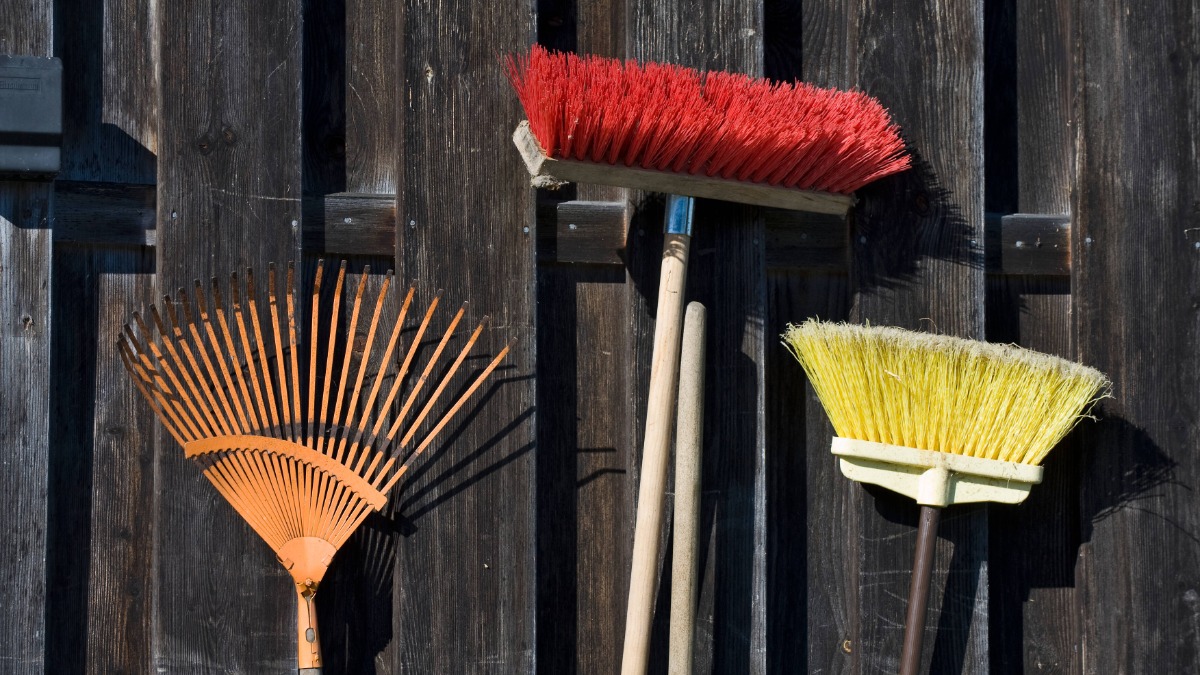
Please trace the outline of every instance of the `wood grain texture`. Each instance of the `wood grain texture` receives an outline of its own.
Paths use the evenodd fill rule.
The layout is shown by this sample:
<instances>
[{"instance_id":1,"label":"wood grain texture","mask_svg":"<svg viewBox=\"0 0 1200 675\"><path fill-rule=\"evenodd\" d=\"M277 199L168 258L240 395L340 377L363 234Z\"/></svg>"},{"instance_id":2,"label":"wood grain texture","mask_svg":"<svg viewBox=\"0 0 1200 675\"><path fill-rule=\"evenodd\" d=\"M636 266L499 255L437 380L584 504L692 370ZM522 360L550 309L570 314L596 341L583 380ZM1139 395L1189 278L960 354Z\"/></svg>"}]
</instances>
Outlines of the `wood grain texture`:
<instances>
[{"instance_id":1,"label":"wood grain texture","mask_svg":"<svg viewBox=\"0 0 1200 675\"><path fill-rule=\"evenodd\" d=\"M295 0L278 0L264 4L207 2L159 5L158 42L172 47L162 51L159 139L157 286L160 295L215 275L225 278L232 271L252 266L262 279L268 263L299 260L301 167L300 147L301 5ZM171 672L281 672L295 667L295 601L290 580L271 552L165 436L160 436L156 470L158 474L155 666Z\"/></svg>"},{"instance_id":2,"label":"wood grain texture","mask_svg":"<svg viewBox=\"0 0 1200 675\"><path fill-rule=\"evenodd\" d=\"M610 673L618 666L623 633L635 496L630 466L635 452L631 391L637 373L628 367L629 313L625 270L555 266L539 270L539 325L556 328L539 331L538 443L541 450L538 460L539 621L538 672Z\"/></svg>"},{"instance_id":3,"label":"wood grain texture","mask_svg":"<svg viewBox=\"0 0 1200 675\"><path fill-rule=\"evenodd\" d=\"M54 331L52 376L56 393L51 411L50 529L47 672L130 673L151 671L152 607L154 583L154 424L150 410L139 403L116 353L115 340L131 311L144 309L142 303L153 295L154 252L145 249L105 250L58 244L55 249L55 274L52 295L55 307L71 307L71 330Z\"/></svg>"},{"instance_id":4,"label":"wood grain texture","mask_svg":"<svg viewBox=\"0 0 1200 675\"><path fill-rule=\"evenodd\" d=\"M519 339L503 368L411 477L400 485L399 511L415 528L397 548L396 580L399 591L394 618L395 669L416 672L531 672L535 666L535 372L536 364L534 199L507 138L520 113L495 56L527 48L534 37L533 7L459 1L431 5L409 2L400 11L398 70L402 101L397 167L398 271L444 289L447 300L471 302L471 314L493 317L477 348L494 352L512 336Z\"/></svg>"},{"instance_id":5,"label":"wood grain texture","mask_svg":"<svg viewBox=\"0 0 1200 675\"><path fill-rule=\"evenodd\" d=\"M768 494L767 587L768 636L767 673L849 672L855 647L851 639L858 612L855 566L858 540L845 534L857 530L857 501L827 453L832 437L832 427L798 363L774 334L767 335L767 410L766 414ZM851 296L846 275L810 273L789 269L770 274L769 326L780 328L815 316L827 320L846 320Z\"/></svg>"},{"instance_id":6,"label":"wood grain texture","mask_svg":"<svg viewBox=\"0 0 1200 675\"><path fill-rule=\"evenodd\" d=\"M988 215L985 223L986 259L985 266L989 274L1040 276L1070 276L1070 219L1068 215L1031 213L1018 213L999 216Z\"/></svg>"},{"instance_id":7,"label":"wood grain texture","mask_svg":"<svg viewBox=\"0 0 1200 675\"><path fill-rule=\"evenodd\" d=\"M154 186L88 182L60 181L55 182L55 208L54 239L56 243L92 244L101 247L124 246L154 246L157 240L156 219L156 190Z\"/></svg>"},{"instance_id":8,"label":"wood grain texture","mask_svg":"<svg viewBox=\"0 0 1200 675\"><path fill-rule=\"evenodd\" d=\"M376 0L345 0L345 61L346 160L347 190L357 192L394 193L397 187L395 152L399 130L397 117L402 104L400 82L394 67L400 42L395 37L397 5Z\"/></svg>"},{"instance_id":9,"label":"wood grain texture","mask_svg":"<svg viewBox=\"0 0 1200 675\"><path fill-rule=\"evenodd\" d=\"M50 393L49 384L51 325L50 284L52 277L50 217L53 196L51 183L0 183L0 372L6 373L8 394L0 398L0 427L7 446L0 476L0 505L15 524L0 551L0 581L8 591L7 606L11 608L0 621L0 655L4 656L5 670L15 673L40 673L44 670L46 569L47 485ZM0 6L0 53L37 56L52 56L53 2L39 0L29 3L6 3Z\"/></svg>"},{"instance_id":10,"label":"wood grain texture","mask_svg":"<svg viewBox=\"0 0 1200 675\"><path fill-rule=\"evenodd\" d=\"M147 0L65 0L55 3L55 52L63 61L64 79L63 105L64 119L63 160L59 179L67 180L151 184L155 182L155 126L157 113L157 96L152 3Z\"/></svg>"},{"instance_id":11,"label":"wood grain texture","mask_svg":"<svg viewBox=\"0 0 1200 675\"><path fill-rule=\"evenodd\" d=\"M638 429L639 371L634 359L635 341L649 336L635 334L636 317L648 315L644 300L637 293L622 258L631 210L626 189L583 183L558 192L540 191L538 213L538 369L539 453L538 470L538 672L610 674L618 668L623 638L637 485L633 479L641 436ZM538 2L539 43L589 54L625 57L626 6L623 0L581 0L577 2ZM552 264L576 260L590 264L582 266ZM561 201L566 193L579 201ZM596 262L615 266L598 268Z\"/></svg>"},{"instance_id":12,"label":"wood grain texture","mask_svg":"<svg viewBox=\"0 0 1200 675\"><path fill-rule=\"evenodd\" d=\"M54 3L40 0L34 2L16 3L6 3L0 7L0 54L48 57L53 56L54 18Z\"/></svg>"},{"instance_id":13,"label":"wood grain texture","mask_svg":"<svg viewBox=\"0 0 1200 675\"><path fill-rule=\"evenodd\" d=\"M304 200L303 242L304 250L332 255L370 256L376 260L369 263L379 272L392 267L389 253L394 253L396 242L395 194L332 193L319 197L308 198Z\"/></svg>"},{"instance_id":14,"label":"wood grain texture","mask_svg":"<svg viewBox=\"0 0 1200 675\"><path fill-rule=\"evenodd\" d=\"M1113 399L1103 404L1100 423L1081 429L1084 452L1080 517L1083 543L1077 568L1083 673L1143 673L1193 671L1200 659L1196 628L1200 610L1200 517L1195 490L1200 477L1196 397L1200 382L1196 312L1200 288L1200 249L1194 226L1199 201L1196 136L1200 123L1200 28L1190 4L1170 2L1126 3L1075 3L1078 41L1077 160L1073 200L1079 226L1073 234L1072 305L1079 358L1107 373L1114 381Z\"/></svg>"},{"instance_id":15,"label":"wood grain texture","mask_svg":"<svg viewBox=\"0 0 1200 675\"><path fill-rule=\"evenodd\" d=\"M142 185L58 181L55 185L56 199L55 240L104 246L156 245L155 187ZM323 255L377 258L370 264L379 272L391 265L379 260L395 247L395 196L391 194L340 192L304 197L302 231L304 250ZM624 202L540 199L537 209L537 254L539 264L576 264L625 266L629 257L625 247L630 205ZM986 270L989 275L1068 276L1070 227L1069 216L1018 213L1001 216L989 213L986 222ZM763 208L768 268L845 273L850 256L848 221L836 216Z\"/></svg>"},{"instance_id":16,"label":"wood grain texture","mask_svg":"<svg viewBox=\"0 0 1200 675\"><path fill-rule=\"evenodd\" d=\"M982 21L981 5L914 1L881 5L868 1L851 10L833 3L804 3L807 46L810 25L832 33L812 40L813 50L805 49L804 79L841 88L858 87L879 98L896 119L914 155L915 169L860 190L855 218L851 276L854 299L851 319L978 338L983 337L983 318ZM843 590L842 603L857 603L857 624L850 624L846 647L848 672L896 671L915 540L916 506L908 500L886 492L845 485L854 514L842 516L859 527L843 535L857 541L857 563L848 565L827 586ZM988 604L986 508L959 507L944 514L934 575L923 667L938 672L981 672L987 670L987 622L980 620ZM828 447L810 447L815 456L828 452ZM832 503L841 504L842 496L830 495ZM809 522L823 522L818 513Z\"/></svg>"},{"instance_id":17,"label":"wood grain texture","mask_svg":"<svg viewBox=\"0 0 1200 675\"><path fill-rule=\"evenodd\" d=\"M766 489L764 416L764 339L777 331L766 327L765 238L761 214L751 207L702 200L697 203L687 298L701 302L708 308L708 370L705 377L710 392L721 392L706 399L700 554L703 561L695 661L697 672L762 673L766 667L767 640L765 598ZM627 7L629 56L644 61L670 62L703 69L723 69L762 75L762 4L730 0L696 6L684 3L634 2ZM667 584L663 583L657 610L665 628ZM666 647L666 630L654 644Z\"/></svg>"},{"instance_id":18,"label":"wood grain texture","mask_svg":"<svg viewBox=\"0 0 1200 675\"><path fill-rule=\"evenodd\" d=\"M0 426L6 447L0 475L0 506L13 524L0 552L0 581L7 590L9 610L0 621L0 655L4 656L5 669L15 673L41 673L44 666L46 570L47 488L49 437L51 323L50 284L52 277L50 220L52 205L52 185L42 182L15 183L0 182L0 355L0 372L5 373L7 394L0 399Z\"/></svg>"},{"instance_id":19,"label":"wood grain texture","mask_svg":"<svg viewBox=\"0 0 1200 675\"><path fill-rule=\"evenodd\" d=\"M1008 213L1070 214L1074 164L1073 83L1071 2L1036 2L1022 1L985 4L985 88L987 92L985 149L988 209ZM1080 673L1081 659L1075 571L1080 542L1079 519L1080 448L1077 432L1047 457L1043 482L1020 507L994 507L989 521L990 577L989 635L991 672L1041 672ZM986 303L988 341L1011 343L1074 359L1069 275L1056 277L989 278ZM1031 236L1003 227L998 248L989 222L987 249L989 260L997 249L1013 263L1014 241L1035 241L1053 241L1066 259L1057 267L1070 274L1070 232L1064 232L1067 241Z\"/></svg>"},{"instance_id":20,"label":"wood grain texture","mask_svg":"<svg viewBox=\"0 0 1200 675\"><path fill-rule=\"evenodd\" d=\"M15 525L0 554L5 563L0 569L0 580L10 591L7 605L13 610L0 619L0 655L4 655L5 669L15 673L41 673L44 667L48 436L51 317L49 286L51 279L51 218L52 190L50 183L0 183L0 371L10 378L7 387L12 394L0 398L0 423L7 446L0 481L0 503ZM0 53L37 56L52 56L53 3L43 0L27 3L0 5Z\"/></svg>"}]
</instances>

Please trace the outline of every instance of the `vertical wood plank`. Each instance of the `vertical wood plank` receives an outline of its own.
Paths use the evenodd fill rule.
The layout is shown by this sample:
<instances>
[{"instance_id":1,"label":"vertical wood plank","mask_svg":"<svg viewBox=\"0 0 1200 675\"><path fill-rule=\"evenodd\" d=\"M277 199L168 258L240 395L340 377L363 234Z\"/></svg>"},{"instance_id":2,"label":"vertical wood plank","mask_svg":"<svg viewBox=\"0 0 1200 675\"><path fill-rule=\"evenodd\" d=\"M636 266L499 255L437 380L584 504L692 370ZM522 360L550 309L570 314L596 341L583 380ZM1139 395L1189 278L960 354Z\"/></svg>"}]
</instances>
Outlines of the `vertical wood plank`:
<instances>
[{"instance_id":1,"label":"vertical wood plank","mask_svg":"<svg viewBox=\"0 0 1200 675\"><path fill-rule=\"evenodd\" d=\"M151 21L154 5L148 0L62 0L55 4L56 30L56 54L62 58L64 72L63 83L64 131L61 180L94 181L146 184L155 183L155 138L152 129L156 122L157 102L154 34Z\"/></svg>"},{"instance_id":2,"label":"vertical wood plank","mask_svg":"<svg viewBox=\"0 0 1200 675\"><path fill-rule=\"evenodd\" d=\"M351 193L394 194L401 83L395 67L398 44L396 37L397 7L392 3L369 0L341 0L307 5L305 54L306 109L312 117L304 122L314 137L306 139L306 193L321 195L342 191ZM331 671L390 673L402 646L392 637L394 584L393 573L399 536L387 518L371 516L340 551L323 588L320 616L327 668ZM383 257L350 255L346 283L353 289L369 266L366 297L375 297L387 271L395 266L394 256ZM402 273L393 278L384 311L395 317L409 283ZM420 285L417 302L433 293L430 283ZM354 344L362 345L366 338L366 328L360 324ZM375 362L370 367L395 370L396 365ZM352 226L353 222L331 223L331 227ZM353 301L346 295L344 313Z\"/></svg>"},{"instance_id":3,"label":"vertical wood plank","mask_svg":"<svg viewBox=\"0 0 1200 675\"><path fill-rule=\"evenodd\" d=\"M1074 167L1073 95L1071 3L1019 1L986 2L986 199L988 212L1069 214ZM1076 610L1075 568L1078 550L1080 448L1073 435L1047 458L1045 480L1020 507L994 506L989 524L990 552L989 632L991 669L995 672L1052 670L1067 673L1080 673L1079 627ZM1074 359L1069 280L1028 277L989 277L986 310L988 341L1011 343Z\"/></svg>"},{"instance_id":4,"label":"vertical wood plank","mask_svg":"<svg viewBox=\"0 0 1200 675\"><path fill-rule=\"evenodd\" d=\"M400 651L397 669L415 672L531 672L535 666L535 372L534 203L525 172L507 137L520 114L499 67L497 55L526 49L534 37L534 12L530 3L515 6L461 1L436 4L406 3L399 18L403 43L397 65L402 77L401 140L397 157L398 269L432 287L443 287L448 302L471 301L471 315L489 314L493 319L477 348L496 352L511 336L519 339L503 368L416 471L399 489L402 512L415 529L397 548L395 632Z\"/></svg>"},{"instance_id":5,"label":"vertical wood plank","mask_svg":"<svg viewBox=\"0 0 1200 675\"><path fill-rule=\"evenodd\" d=\"M538 463L538 666L541 673L611 673L619 667L627 594L636 484L631 466L640 435L636 430L638 412L629 393L638 377L637 365L630 356L631 314L644 310L644 303L629 282L627 271L585 266L554 265L538 267L538 326L555 326L555 330L539 330L538 365L539 458ZM615 57L625 56L625 3L621 0L584 0L580 2L539 2L539 42L550 47ZM583 184L572 186L576 199L626 202L627 189Z\"/></svg>"},{"instance_id":6,"label":"vertical wood plank","mask_svg":"<svg viewBox=\"0 0 1200 675\"><path fill-rule=\"evenodd\" d=\"M708 307L708 367L705 378L709 391L721 393L706 398L700 548L704 573L700 594L695 668L699 671L764 673L766 665L765 554L766 532L766 493L764 413L764 336L780 332L767 326L765 240L761 215L753 208L720 202L701 201L697 203L687 297ZM630 56L639 60L671 62L699 68L740 71L758 76L762 74L762 3L732 0L694 6L685 3L635 2L629 5L628 41ZM665 625L668 612L665 590L660 590L655 624ZM665 574L659 589L670 588ZM652 644L665 645L665 631L662 639ZM649 247L643 255L655 255Z\"/></svg>"},{"instance_id":7,"label":"vertical wood plank","mask_svg":"<svg viewBox=\"0 0 1200 675\"><path fill-rule=\"evenodd\" d=\"M0 397L0 424L6 447L0 466L0 507L13 524L0 550L0 581L7 590L9 609L0 620L0 651L8 671L15 673L41 673L44 666L46 569L47 485L49 442L51 304L49 285L52 277L50 217L53 193L48 182L0 182L0 337L0 370L7 379L5 396Z\"/></svg>"},{"instance_id":8,"label":"vertical wood plank","mask_svg":"<svg viewBox=\"0 0 1200 675\"><path fill-rule=\"evenodd\" d=\"M1076 217L1072 243L1072 291L1080 358L1107 373L1114 381L1113 398L1102 407L1100 423L1082 428L1084 462L1080 501L1083 544L1077 569L1083 637L1081 670L1086 673L1184 672L1195 669L1200 657L1196 626L1200 616L1200 518L1195 489L1200 479L1196 395L1200 382L1196 312L1200 286L1200 235L1194 228L1199 201L1196 134L1200 122L1200 23L1188 2L1075 2L1078 42Z\"/></svg>"},{"instance_id":9,"label":"vertical wood plank","mask_svg":"<svg viewBox=\"0 0 1200 675\"><path fill-rule=\"evenodd\" d=\"M7 610L0 620L0 654L9 673L40 673L44 669L48 443L49 437L51 320L50 287L52 276L51 245L52 185L47 182L0 182L0 370L8 379L5 396L0 397L0 426L6 446L0 474L0 507L13 525L0 550L0 583L7 590ZM0 54L52 56L53 2L38 0L34 2L0 6Z\"/></svg>"},{"instance_id":10,"label":"vertical wood plank","mask_svg":"<svg viewBox=\"0 0 1200 675\"><path fill-rule=\"evenodd\" d=\"M300 146L301 6L299 0L275 0L265 3L164 3L159 6L158 39L163 48L160 96L157 271L159 295L215 275L225 279L231 271L249 266L263 275L268 262L299 260L301 167ZM161 434L156 467L159 488L156 497L158 517L155 666L170 672L280 672L295 668L295 596L289 579L270 551L185 458L180 449Z\"/></svg>"},{"instance_id":11,"label":"vertical wood plank","mask_svg":"<svg viewBox=\"0 0 1200 675\"><path fill-rule=\"evenodd\" d=\"M47 650L47 672L145 672L150 671L154 535L153 416L136 398L115 349L115 339L131 313L153 294L153 252L139 247L106 251L56 244L53 305L71 308L70 330L54 331L52 376L56 393L51 414L51 513Z\"/></svg>"},{"instance_id":12,"label":"vertical wood plank","mask_svg":"<svg viewBox=\"0 0 1200 675\"><path fill-rule=\"evenodd\" d=\"M982 4L974 3L947 4L914 0L886 5L868 1L848 10L837 3L806 3L806 23L832 35L813 40L813 51L805 50L805 79L841 88L858 87L880 98L896 119L916 156L916 169L862 190L855 220L852 284L855 294L852 319L982 339L984 284L981 251L983 238L982 107ZM887 492L848 486L860 528L843 536L858 539L857 565L847 565L842 573L856 578L826 584L847 590L844 602L858 602L858 621L844 645L851 672L894 671L898 662L915 539L916 508L912 501ZM969 507L950 510L943 518L927 623L923 668L941 672L981 672L987 669L987 622L983 620L988 602L986 509ZM828 446L809 448L813 454L828 454Z\"/></svg>"},{"instance_id":13,"label":"vertical wood plank","mask_svg":"<svg viewBox=\"0 0 1200 675\"><path fill-rule=\"evenodd\" d=\"M857 603L844 601L855 596L856 588L843 585L855 575L845 573L856 560L854 541L844 534L855 529L856 512L834 463L823 453L809 450L829 447L833 429L797 361L776 339L767 344L767 384L768 566L767 594L768 628L767 673L846 672L850 661L844 645L856 621ZM849 309L849 285L846 275L816 274L791 271L769 275L771 326L784 326L817 316L824 320L845 320Z\"/></svg>"}]
</instances>

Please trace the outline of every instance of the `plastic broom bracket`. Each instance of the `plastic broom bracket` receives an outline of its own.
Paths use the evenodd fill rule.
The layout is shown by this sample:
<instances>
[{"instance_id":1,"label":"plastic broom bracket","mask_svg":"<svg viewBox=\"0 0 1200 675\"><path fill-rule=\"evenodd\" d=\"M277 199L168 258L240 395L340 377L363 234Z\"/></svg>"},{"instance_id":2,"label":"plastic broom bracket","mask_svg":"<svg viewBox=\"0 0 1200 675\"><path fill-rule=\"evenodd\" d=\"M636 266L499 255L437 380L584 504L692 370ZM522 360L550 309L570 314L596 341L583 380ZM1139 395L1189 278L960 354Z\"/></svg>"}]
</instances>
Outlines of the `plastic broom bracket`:
<instances>
[{"instance_id":1,"label":"plastic broom bracket","mask_svg":"<svg viewBox=\"0 0 1200 675\"><path fill-rule=\"evenodd\" d=\"M1033 485L1042 482L1042 466L981 458L839 437L834 437L831 452L840 458L840 467L843 475L857 482L879 485L909 497L924 505L943 507L951 504L981 502L1019 503L1027 497Z\"/></svg>"}]
</instances>

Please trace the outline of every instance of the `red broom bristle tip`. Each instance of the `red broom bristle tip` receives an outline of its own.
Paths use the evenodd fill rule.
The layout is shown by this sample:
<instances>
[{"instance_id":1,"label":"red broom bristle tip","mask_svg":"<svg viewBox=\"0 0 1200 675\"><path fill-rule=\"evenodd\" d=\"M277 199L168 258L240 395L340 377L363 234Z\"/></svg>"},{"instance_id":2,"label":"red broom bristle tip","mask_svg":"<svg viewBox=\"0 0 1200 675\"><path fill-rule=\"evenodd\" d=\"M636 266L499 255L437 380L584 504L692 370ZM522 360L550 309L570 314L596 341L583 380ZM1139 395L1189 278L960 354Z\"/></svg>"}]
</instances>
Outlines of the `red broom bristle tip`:
<instances>
[{"instance_id":1,"label":"red broom bristle tip","mask_svg":"<svg viewBox=\"0 0 1200 675\"><path fill-rule=\"evenodd\" d=\"M818 88L804 83L774 83L740 74L698 71L679 66L552 52L535 45L528 55L506 58L505 69L528 118L530 129L546 153L552 157L709 176L790 188L848 194L875 180L911 167L897 128L883 106L869 94Z\"/></svg>"}]
</instances>

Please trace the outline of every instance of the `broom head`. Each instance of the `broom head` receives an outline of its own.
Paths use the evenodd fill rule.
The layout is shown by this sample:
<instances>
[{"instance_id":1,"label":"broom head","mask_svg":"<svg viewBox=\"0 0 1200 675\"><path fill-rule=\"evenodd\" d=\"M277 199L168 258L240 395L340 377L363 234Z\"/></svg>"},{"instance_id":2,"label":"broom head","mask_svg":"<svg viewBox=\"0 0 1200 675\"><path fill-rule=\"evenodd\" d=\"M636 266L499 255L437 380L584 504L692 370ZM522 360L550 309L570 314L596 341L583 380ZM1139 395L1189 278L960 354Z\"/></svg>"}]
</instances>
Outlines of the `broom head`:
<instances>
[{"instance_id":1,"label":"broom head","mask_svg":"<svg viewBox=\"0 0 1200 675\"><path fill-rule=\"evenodd\" d=\"M586 173L575 179L693 195L683 183L647 184L654 173L696 178L698 184L738 183L763 188L762 194L810 191L824 194L825 207L809 209L802 205L766 203L740 188L728 187L696 196L828 212L844 212L852 201L844 196L874 180L907 169L911 163L897 129L882 104L865 93L819 88L802 83L775 83L736 73L702 72L680 66L555 53L536 45L529 54L507 60L506 71L528 118L526 131L519 128L514 138L535 178L544 171L547 157L563 174L581 162L625 168L632 172L606 181L603 173ZM535 141L542 158L534 159L526 146ZM821 203L821 194L811 196Z\"/></svg>"},{"instance_id":2,"label":"broom head","mask_svg":"<svg viewBox=\"0 0 1200 675\"><path fill-rule=\"evenodd\" d=\"M836 430L832 453L840 456L842 472L855 481L881 485L931 506L984 501L1018 503L1042 477L1041 461L1110 388L1109 380L1096 369L1026 349L885 327L874 327L813 321L788 326L783 342L800 362Z\"/></svg>"}]
</instances>

